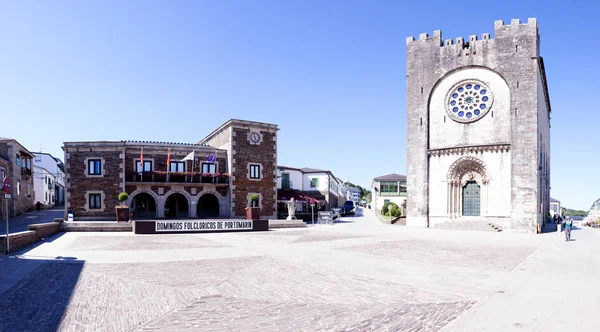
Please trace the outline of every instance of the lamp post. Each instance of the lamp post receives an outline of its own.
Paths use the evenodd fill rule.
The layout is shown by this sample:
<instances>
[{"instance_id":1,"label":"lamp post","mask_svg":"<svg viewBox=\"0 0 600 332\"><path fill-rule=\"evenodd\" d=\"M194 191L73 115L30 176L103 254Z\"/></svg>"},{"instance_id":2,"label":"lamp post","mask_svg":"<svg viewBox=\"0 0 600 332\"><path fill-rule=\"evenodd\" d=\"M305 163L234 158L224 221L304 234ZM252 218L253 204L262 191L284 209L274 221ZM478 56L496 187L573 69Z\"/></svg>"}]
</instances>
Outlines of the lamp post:
<instances>
[{"instance_id":1,"label":"lamp post","mask_svg":"<svg viewBox=\"0 0 600 332\"><path fill-rule=\"evenodd\" d=\"M312 213L311 212L312 221L313 226L314 224L314 208L315 204L313 202L311 205L311 209Z\"/></svg>"},{"instance_id":2,"label":"lamp post","mask_svg":"<svg viewBox=\"0 0 600 332\"><path fill-rule=\"evenodd\" d=\"M8 201L11 197L10 192L10 188L11 186L9 177L5 177L3 180L3 187L5 195L4 194L5 199L6 213L6 254L9 254L10 247L9 242L9 209L8 211L9 206Z\"/></svg>"}]
</instances>

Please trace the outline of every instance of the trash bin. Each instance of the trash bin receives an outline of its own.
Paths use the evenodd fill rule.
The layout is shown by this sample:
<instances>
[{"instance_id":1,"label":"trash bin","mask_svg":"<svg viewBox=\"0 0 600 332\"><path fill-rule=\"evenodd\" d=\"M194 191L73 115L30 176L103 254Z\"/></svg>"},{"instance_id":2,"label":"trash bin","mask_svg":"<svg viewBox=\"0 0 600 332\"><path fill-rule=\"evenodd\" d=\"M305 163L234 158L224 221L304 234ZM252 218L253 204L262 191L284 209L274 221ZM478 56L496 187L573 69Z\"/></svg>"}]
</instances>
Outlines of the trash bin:
<instances>
[{"instance_id":1,"label":"trash bin","mask_svg":"<svg viewBox=\"0 0 600 332\"><path fill-rule=\"evenodd\" d=\"M74 212L73 210L69 210L67 216L67 221L71 222L74 221Z\"/></svg>"}]
</instances>

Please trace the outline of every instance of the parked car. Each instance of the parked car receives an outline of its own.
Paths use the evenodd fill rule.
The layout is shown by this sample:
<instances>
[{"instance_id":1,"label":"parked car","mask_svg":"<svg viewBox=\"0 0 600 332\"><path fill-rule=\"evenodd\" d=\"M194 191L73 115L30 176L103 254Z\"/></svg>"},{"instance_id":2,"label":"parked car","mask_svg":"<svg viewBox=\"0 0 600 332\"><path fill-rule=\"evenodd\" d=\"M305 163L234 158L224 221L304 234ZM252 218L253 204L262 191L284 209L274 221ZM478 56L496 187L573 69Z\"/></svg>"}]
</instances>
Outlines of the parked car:
<instances>
[{"instance_id":1,"label":"parked car","mask_svg":"<svg viewBox=\"0 0 600 332\"><path fill-rule=\"evenodd\" d=\"M347 214L355 215L354 208L354 202L349 200L344 203L343 207L346 213Z\"/></svg>"}]
</instances>

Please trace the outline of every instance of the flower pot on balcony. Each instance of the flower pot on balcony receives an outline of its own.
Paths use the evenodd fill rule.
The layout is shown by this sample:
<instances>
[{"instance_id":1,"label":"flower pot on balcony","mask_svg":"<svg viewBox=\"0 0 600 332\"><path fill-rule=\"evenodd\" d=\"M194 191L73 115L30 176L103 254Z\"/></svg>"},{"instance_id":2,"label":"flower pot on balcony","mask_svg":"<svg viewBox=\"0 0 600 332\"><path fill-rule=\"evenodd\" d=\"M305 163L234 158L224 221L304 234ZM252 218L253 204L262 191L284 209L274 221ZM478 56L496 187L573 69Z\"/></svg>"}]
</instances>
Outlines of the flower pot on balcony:
<instances>
[{"instance_id":1,"label":"flower pot on balcony","mask_svg":"<svg viewBox=\"0 0 600 332\"><path fill-rule=\"evenodd\" d=\"M246 216L247 220L259 220L260 218L260 208L256 207L248 207L244 210L246 211Z\"/></svg>"},{"instance_id":2,"label":"flower pot on balcony","mask_svg":"<svg viewBox=\"0 0 600 332\"><path fill-rule=\"evenodd\" d=\"M117 206L116 211L117 222L125 222L129 221L130 212L128 207L118 207Z\"/></svg>"}]
</instances>

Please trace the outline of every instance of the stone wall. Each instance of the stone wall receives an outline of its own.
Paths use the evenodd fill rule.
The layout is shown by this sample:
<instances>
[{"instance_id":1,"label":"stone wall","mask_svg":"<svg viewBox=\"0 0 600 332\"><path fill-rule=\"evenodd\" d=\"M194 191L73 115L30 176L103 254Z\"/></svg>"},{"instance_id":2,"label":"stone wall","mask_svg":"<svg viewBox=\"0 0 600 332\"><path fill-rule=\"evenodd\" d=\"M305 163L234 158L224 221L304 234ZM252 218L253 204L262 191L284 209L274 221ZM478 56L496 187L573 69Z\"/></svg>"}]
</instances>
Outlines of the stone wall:
<instances>
[{"instance_id":1,"label":"stone wall","mask_svg":"<svg viewBox=\"0 0 600 332\"><path fill-rule=\"evenodd\" d=\"M125 189L124 185L122 153L123 149L121 146L109 145L90 145L86 146L70 147L66 143L65 147L66 153L66 159L65 163L67 176L66 181L67 191L66 210L73 210L75 217L91 217L116 218L115 212L115 208L119 203L117 197ZM101 175L88 175L88 159L101 159L102 167ZM101 194L101 209L89 209L89 194Z\"/></svg>"},{"instance_id":2,"label":"stone wall","mask_svg":"<svg viewBox=\"0 0 600 332\"><path fill-rule=\"evenodd\" d=\"M232 166L232 188L234 195L232 204L235 217L241 217L245 216L245 208L249 206L249 195L256 193L260 196L259 206L261 209L261 217L276 219L276 197L277 193L276 188L276 169L277 165L276 154L277 149L276 144L276 131L272 130L266 130L259 127L253 128L233 127L232 135L233 139ZM261 169L261 178L257 180L249 178L249 164L259 164ZM259 132L261 136L261 140L257 145L250 142L249 135L251 131Z\"/></svg>"},{"instance_id":3,"label":"stone wall","mask_svg":"<svg viewBox=\"0 0 600 332\"><path fill-rule=\"evenodd\" d=\"M60 229L60 224L56 222L50 222L52 223L36 224L29 225L29 231L13 233L9 235L10 252L14 252L35 243L44 238L46 238L58 233ZM0 235L0 250L4 251L6 247L6 235Z\"/></svg>"},{"instance_id":4,"label":"stone wall","mask_svg":"<svg viewBox=\"0 0 600 332\"><path fill-rule=\"evenodd\" d=\"M433 188L430 179L439 177L430 168L430 150L435 143L438 148L457 146L466 147L484 144L505 143L510 144L510 178L497 178L510 184L510 231L536 232L537 224L541 222L540 203L541 191L548 191L541 183L538 168L541 159L539 151L546 149L545 138L540 136L540 127L548 126L549 120L544 114L544 123L538 123L539 113L550 111L538 105L539 89L538 76L543 70L539 56L539 37L536 19L530 19L525 25L515 19L507 26L501 21L495 21L493 40L487 32L479 38L473 35L467 39L443 40L441 31L435 31L432 36L422 33L417 41L412 37L407 38L407 153L408 225L428 226L433 192L440 188ZM486 80L485 84L495 84L501 98L495 101L494 112L489 112L478 121L467 124L458 124L443 115L444 110L438 96L434 97L435 88L443 85L447 77L474 69L493 72L505 82L494 83L493 75L476 75L472 78ZM446 127L461 127L441 132L437 130ZM502 84L508 87L508 93L503 89ZM544 86L543 91L547 96L547 91Z\"/></svg>"},{"instance_id":5,"label":"stone wall","mask_svg":"<svg viewBox=\"0 0 600 332\"><path fill-rule=\"evenodd\" d=\"M7 140L0 142L0 150L1 156L9 161L5 168L6 174L11 180L11 198L9 201L9 210L10 216L17 216L34 208L34 193L33 174L22 174L21 167L16 164L15 157L17 153L20 155L27 150L17 142L13 140ZM29 166L33 167L33 162L31 161Z\"/></svg>"}]
</instances>

